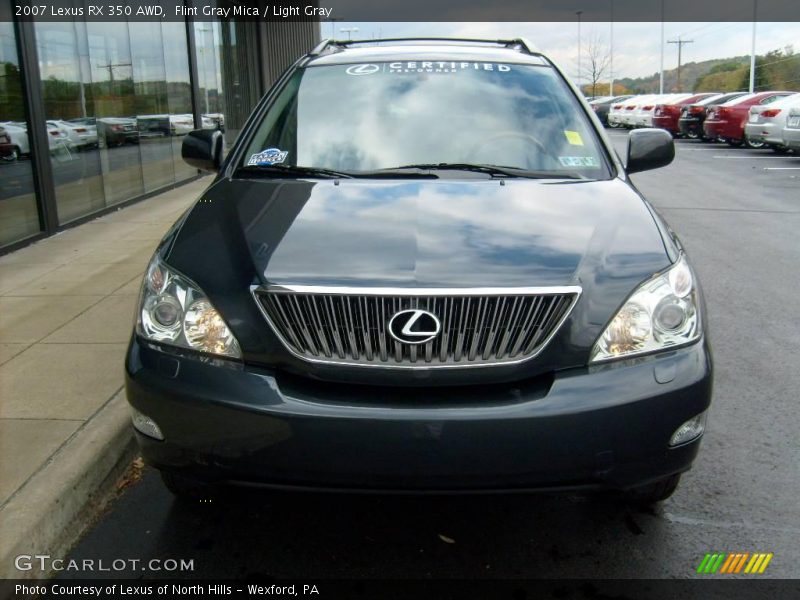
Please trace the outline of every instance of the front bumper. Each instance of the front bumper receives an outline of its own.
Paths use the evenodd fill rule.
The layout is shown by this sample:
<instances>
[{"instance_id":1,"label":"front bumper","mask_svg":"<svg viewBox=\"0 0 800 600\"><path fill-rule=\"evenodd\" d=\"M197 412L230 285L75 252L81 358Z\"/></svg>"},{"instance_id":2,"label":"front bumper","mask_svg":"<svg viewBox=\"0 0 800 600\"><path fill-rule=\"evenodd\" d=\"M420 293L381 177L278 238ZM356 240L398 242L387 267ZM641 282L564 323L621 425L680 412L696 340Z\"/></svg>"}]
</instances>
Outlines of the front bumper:
<instances>
[{"instance_id":1,"label":"front bumper","mask_svg":"<svg viewBox=\"0 0 800 600\"><path fill-rule=\"evenodd\" d=\"M302 383L270 370L219 361L214 365L194 358L176 356L133 339L126 360L126 386L129 403L160 425L164 442L136 433L145 459L154 466L204 480L282 487L376 491L438 492L629 488L689 469L698 450L699 440L671 449L667 445L672 434L683 422L707 410L712 395L712 368L710 352L704 340L686 348L647 357L560 372L538 384L505 384L505 390L490 388L485 400L460 400L459 394L439 388L409 388L405 397L402 388L364 388L306 381Z\"/></svg>"}]
</instances>

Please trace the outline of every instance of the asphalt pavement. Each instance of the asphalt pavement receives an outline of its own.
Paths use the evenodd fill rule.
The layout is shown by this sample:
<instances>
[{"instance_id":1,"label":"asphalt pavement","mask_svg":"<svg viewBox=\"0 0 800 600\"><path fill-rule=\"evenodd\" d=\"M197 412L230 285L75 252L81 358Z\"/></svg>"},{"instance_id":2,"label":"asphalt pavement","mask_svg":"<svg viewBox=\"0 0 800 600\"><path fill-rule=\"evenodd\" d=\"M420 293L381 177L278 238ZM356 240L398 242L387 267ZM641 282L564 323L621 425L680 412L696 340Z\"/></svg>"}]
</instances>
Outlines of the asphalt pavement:
<instances>
[{"instance_id":1,"label":"asphalt pavement","mask_svg":"<svg viewBox=\"0 0 800 600\"><path fill-rule=\"evenodd\" d=\"M800 337L797 269L800 264L800 157L691 141L678 141L676 162L666 168L633 176L636 184L674 228L687 249L705 288L716 367L714 401L699 458L674 496L653 510L634 509L609 498L558 496L384 497L240 491L224 501L185 506L173 500L154 471L146 468L140 482L132 484L70 555L77 559L194 559L194 572L141 572L141 566L104 575L139 577L413 578L663 578L697 578L695 570L706 552L774 552L774 557L762 577L800 578L800 457L798 404ZM609 131L616 146L624 153L626 132ZM83 572L68 577L97 577L105 574Z\"/></svg>"}]
</instances>

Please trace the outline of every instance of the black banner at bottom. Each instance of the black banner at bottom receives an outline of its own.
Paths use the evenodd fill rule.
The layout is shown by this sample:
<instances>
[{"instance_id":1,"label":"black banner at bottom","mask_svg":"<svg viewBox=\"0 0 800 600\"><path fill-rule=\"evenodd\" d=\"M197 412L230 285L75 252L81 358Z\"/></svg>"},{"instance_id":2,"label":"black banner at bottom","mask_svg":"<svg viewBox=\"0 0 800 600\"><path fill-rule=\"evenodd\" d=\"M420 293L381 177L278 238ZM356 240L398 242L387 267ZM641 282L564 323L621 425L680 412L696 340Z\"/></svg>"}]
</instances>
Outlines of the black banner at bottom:
<instances>
[{"instance_id":1,"label":"black banner at bottom","mask_svg":"<svg viewBox=\"0 0 800 600\"><path fill-rule=\"evenodd\" d=\"M800 581L792 580L699 578L682 580L373 580L277 580L251 581L229 580L212 581L208 580L140 580L86 579L37 581L33 580L0 580L0 599L45 598L73 599L104 598L241 598L370 599L405 600L431 598L439 600L468 598L526 600L550 599L565 600L671 600L695 598L706 600L771 599L800 598Z\"/></svg>"}]
</instances>

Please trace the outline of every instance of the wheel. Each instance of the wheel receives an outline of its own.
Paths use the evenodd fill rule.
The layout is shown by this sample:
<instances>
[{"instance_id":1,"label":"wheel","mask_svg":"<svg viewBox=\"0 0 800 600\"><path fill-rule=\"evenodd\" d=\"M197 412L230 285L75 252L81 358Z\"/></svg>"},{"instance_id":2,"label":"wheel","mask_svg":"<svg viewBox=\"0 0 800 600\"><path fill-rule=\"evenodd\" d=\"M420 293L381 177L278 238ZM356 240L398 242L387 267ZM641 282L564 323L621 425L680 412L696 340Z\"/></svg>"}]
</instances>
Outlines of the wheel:
<instances>
[{"instance_id":1,"label":"wheel","mask_svg":"<svg viewBox=\"0 0 800 600\"><path fill-rule=\"evenodd\" d=\"M215 486L205 482L168 471L161 471L160 475L165 486L178 500L195 503L211 500L217 490Z\"/></svg>"},{"instance_id":2,"label":"wheel","mask_svg":"<svg viewBox=\"0 0 800 600\"><path fill-rule=\"evenodd\" d=\"M697 139L701 137L699 133L696 129L688 129L685 135L688 139L692 139L693 140Z\"/></svg>"},{"instance_id":3,"label":"wheel","mask_svg":"<svg viewBox=\"0 0 800 600\"><path fill-rule=\"evenodd\" d=\"M20 156L20 150L18 146L14 146L12 153L6 156L2 157L2 160L8 162L15 162Z\"/></svg>"},{"instance_id":4,"label":"wheel","mask_svg":"<svg viewBox=\"0 0 800 600\"><path fill-rule=\"evenodd\" d=\"M678 486L681 478L681 474L675 474L664 479L631 490L626 493L626 498L630 501L639 504L653 504L667 499L674 493Z\"/></svg>"},{"instance_id":5,"label":"wheel","mask_svg":"<svg viewBox=\"0 0 800 600\"><path fill-rule=\"evenodd\" d=\"M744 143L745 147L752 149L762 149L765 145L765 141L753 141L746 137L743 143Z\"/></svg>"}]
</instances>

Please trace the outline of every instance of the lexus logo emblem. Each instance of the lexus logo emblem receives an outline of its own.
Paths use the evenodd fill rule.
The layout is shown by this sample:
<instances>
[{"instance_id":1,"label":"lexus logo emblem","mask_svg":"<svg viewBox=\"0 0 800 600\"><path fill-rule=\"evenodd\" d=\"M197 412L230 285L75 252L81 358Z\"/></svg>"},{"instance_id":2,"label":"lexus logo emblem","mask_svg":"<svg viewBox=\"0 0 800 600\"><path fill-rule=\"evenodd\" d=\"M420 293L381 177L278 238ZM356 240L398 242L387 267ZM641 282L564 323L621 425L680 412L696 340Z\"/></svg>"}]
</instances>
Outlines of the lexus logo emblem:
<instances>
[{"instance_id":1,"label":"lexus logo emblem","mask_svg":"<svg viewBox=\"0 0 800 600\"><path fill-rule=\"evenodd\" d=\"M390 335L396 340L405 344L423 344L435 338L441 332L441 324L438 318L428 311L416 309L410 309L395 313L391 318L388 325Z\"/></svg>"},{"instance_id":2,"label":"lexus logo emblem","mask_svg":"<svg viewBox=\"0 0 800 600\"><path fill-rule=\"evenodd\" d=\"M380 66L376 64L365 63L351 66L347 68L345 72L350 75L367 75L376 73L380 70Z\"/></svg>"}]
</instances>

